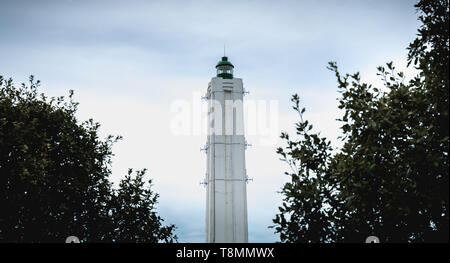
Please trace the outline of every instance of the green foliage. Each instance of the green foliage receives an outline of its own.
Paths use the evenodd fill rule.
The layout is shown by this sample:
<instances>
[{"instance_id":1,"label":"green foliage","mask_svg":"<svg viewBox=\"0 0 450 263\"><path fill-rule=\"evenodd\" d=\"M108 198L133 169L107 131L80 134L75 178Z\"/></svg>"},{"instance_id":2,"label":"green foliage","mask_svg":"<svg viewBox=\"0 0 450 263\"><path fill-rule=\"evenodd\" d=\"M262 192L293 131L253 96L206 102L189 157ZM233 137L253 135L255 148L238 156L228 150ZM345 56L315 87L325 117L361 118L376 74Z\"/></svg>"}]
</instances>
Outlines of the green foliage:
<instances>
[{"instance_id":1,"label":"green foliage","mask_svg":"<svg viewBox=\"0 0 450 263\"><path fill-rule=\"evenodd\" d=\"M113 202L114 226L116 227L114 241L119 242L155 242L162 241L167 243L171 243L176 240L176 236L173 235L174 225L166 226L162 226L163 219L159 217L154 209L159 195L151 191L151 180L148 181L147 188L144 181L145 170L137 171L134 179L131 175L133 171L130 169L127 176L120 182L120 187L117 191Z\"/></svg>"},{"instance_id":2,"label":"green foliage","mask_svg":"<svg viewBox=\"0 0 450 263\"><path fill-rule=\"evenodd\" d=\"M335 62L329 63L329 69L335 73L341 95L339 108L345 112L341 118L344 146L332 156L325 138L318 139L317 135L305 133L305 128L309 123L302 118L303 109L299 111L299 100L297 95L293 96L294 108L301 116L296 130L299 139L294 141L284 132L281 137L285 139L287 147L276 150L292 168L291 181L283 187L282 192L285 196L284 203L273 222L282 242L363 242L368 235L377 235L382 242L449 242L449 165L448 161L449 141L448 132L449 128L448 103L449 92L448 67L449 35L448 30L449 16L448 1L419 1L416 5L422 12L420 19L423 23L418 37L409 47L409 62L415 65L420 74L405 84L403 73L396 71L392 62L378 69L386 91L382 91L365 83L361 83L359 73L341 75Z\"/></svg>"},{"instance_id":3,"label":"green foliage","mask_svg":"<svg viewBox=\"0 0 450 263\"><path fill-rule=\"evenodd\" d=\"M274 218L274 223L279 224L275 228L276 232L280 232L280 238L282 242L323 242L333 238L333 233L327 230L332 227L333 222L327 219L333 216L333 211L329 209L323 209L331 206L334 202L333 194L334 188L328 181L327 161L330 156L331 147L330 142L316 134L310 133L312 126L306 121L304 121L302 116L305 110L299 108L300 101L298 96L294 95L292 99L294 103L293 107L299 114L300 120L296 125L296 134L301 136L301 140L291 140L288 134L282 133L281 138L285 139L287 143L286 149L278 148L276 152L282 156L281 160L286 161L291 169L291 173L285 173L291 177L291 181L284 185L282 192L285 196L283 204L279 209L281 213Z\"/></svg>"},{"instance_id":4,"label":"green foliage","mask_svg":"<svg viewBox=\"0 0 450 263\"><path fill-rule=\"evenodd\" d=\"M75 117L78 104L72 100L73 90L67 101L64 97L48 98L37 91L40 83L30 76L30 86L15 87L11 79L7 80L0 76L0 242L63 242L68 235L77 235L82 241L97 242L103 241L170 242L176 238L173 234L174 226L163 227L161 218L157 216L154 207L158 196L148 188L144 188L143 177L145 171L139 171L133 180L130 172L122 182L117 190L113 188L109 180L112 152L111 145L122 137L109 136L103 141L98 138L98 130L100 125L91 119L79 125ZM122 228L125 219L127 224L139 226Z\"/></svg>"}]
</instances>

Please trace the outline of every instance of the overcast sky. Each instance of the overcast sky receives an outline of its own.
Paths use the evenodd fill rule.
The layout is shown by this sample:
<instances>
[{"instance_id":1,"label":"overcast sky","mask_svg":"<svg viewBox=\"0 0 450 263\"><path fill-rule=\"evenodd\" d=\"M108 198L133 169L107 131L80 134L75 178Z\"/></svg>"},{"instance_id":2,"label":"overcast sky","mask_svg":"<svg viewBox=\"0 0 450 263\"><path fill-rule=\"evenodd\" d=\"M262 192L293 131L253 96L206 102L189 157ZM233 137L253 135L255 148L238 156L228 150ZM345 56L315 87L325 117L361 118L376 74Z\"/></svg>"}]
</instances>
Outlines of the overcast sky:
<instances>
[{"instance_id":1,"label":"overcast sky","mask_svg":"<svg viewBox=\"0 0 450 263\"><path fill-rule=\"evenodd\" d=\"M226 54L235 66L235 76L243 79L245 89L251 92L243 101L278 101L276 133L292 131L296 116L291 108L290 96L298 92L307 111L304 116L313 123L316 131L327 137L338 147L339 123L334 120L342 114L337 109L337 87L335 77L326 67L329 61L336 61L343 73L361 72L363 80L379 85L376 74L376 67L392 60L401 68L405 67L407 46L415 37L419 22L411 0L382 1L378 0L268 1L133 1L127 0L49 1L0 0L0 75L13 78L16 84L26 81L31 73L43 82L41 91L51 96L67 95L70 89L75 90L75 100L80 102L78 117L80 121L92 118L101 123L101 135L121 135L125 138L113 147L112 180L117 183L129 168L139 169L148 168L148 176L154 179L154 188L160 195L158 210L167 223L175 223L178 228L176 232L181 242L205 242L205 190L199 183L206 175L206 155L199 151L206 141L206 135L175 135L170 126L175 114L170 110L175 101L183 100L193 105L200 102L210 80L215 74L215 65L223 54L223 46L226 45ZM282 142L260 143L264 133L246 137L253 146L246 151L247 175L254 180L248 184L249 242L272 242L280 240L269 228L283 197L277 193L288 178L282 173L288 169L278 158L274 151Z\"/></svg>"}]
</instances>

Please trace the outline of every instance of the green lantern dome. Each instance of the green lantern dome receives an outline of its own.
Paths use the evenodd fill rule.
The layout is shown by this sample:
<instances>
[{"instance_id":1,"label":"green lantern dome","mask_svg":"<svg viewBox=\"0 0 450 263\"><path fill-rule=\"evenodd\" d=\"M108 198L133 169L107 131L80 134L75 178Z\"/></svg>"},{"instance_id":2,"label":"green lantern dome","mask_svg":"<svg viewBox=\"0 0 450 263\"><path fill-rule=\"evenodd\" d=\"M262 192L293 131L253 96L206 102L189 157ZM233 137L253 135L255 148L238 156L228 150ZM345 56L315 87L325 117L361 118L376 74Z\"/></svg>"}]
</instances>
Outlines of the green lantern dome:
<instances>
[{"instance_id":1,"label":"green lantern dome","mask_svg":"<svg viewBox=\"0 0 450 263\"><path fill-rule=\"evenodd\" d=\"M217 72L217 77L221 77L225 79L233 79L233 69L234 67L231 62L229 62L227 57L225 56L223 56L221 62L220 60L216 66Z\"/></svg>"}]
</instances>

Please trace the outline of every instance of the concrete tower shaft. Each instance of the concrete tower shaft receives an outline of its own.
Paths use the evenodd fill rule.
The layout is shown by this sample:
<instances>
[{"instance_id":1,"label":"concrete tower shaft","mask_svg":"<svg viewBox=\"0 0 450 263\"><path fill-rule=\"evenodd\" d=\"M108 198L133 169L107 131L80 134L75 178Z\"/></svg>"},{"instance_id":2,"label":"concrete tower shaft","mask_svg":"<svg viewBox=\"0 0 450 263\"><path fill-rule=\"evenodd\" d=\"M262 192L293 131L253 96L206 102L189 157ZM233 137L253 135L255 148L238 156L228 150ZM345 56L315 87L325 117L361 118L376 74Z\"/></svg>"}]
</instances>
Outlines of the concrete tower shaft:
<instances>
[{"instance_id":1,"label":"concrete tower shaft","mask_svg":"<svg viewBox=\"0 0 450 263\"><path fill-rule=\"evenodd\" d=\"M213 243L222 243L248 242L247 197L246 189L247 179L245 164L245 144L243 118L243 97L244 93L242 79L233 78L214 77L209 84L207 93L209 110L208 115L207 163L206 186L207 190L206 211L206 242Z\"/></svg>"}]
</instances>

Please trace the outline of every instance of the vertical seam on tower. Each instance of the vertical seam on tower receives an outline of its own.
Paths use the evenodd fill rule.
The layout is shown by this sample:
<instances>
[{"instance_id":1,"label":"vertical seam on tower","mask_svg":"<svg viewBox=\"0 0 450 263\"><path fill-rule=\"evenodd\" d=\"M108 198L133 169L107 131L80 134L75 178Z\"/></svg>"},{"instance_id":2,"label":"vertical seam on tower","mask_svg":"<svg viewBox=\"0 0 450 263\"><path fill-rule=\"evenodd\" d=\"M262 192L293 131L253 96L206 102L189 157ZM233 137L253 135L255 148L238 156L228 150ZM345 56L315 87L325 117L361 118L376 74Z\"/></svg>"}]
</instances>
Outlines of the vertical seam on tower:
<instances>
[{"instance_id":1,"label":"vertical seam on tower","mask_svg":"<svg viewBox=\"0 0 450 263\"><path fill-rule=\"evenodd\" d=\"M226 133L227 129L226 115L227 108L226 104L226 100L229 93L224 90L223 103L222 118L223 124L222 129L222 133L224 140L224 183L224 200L225 204L224 207L224 211L225 229L227 229L227 225L228 221L227 212L228 207L227 205L228 191L228 185L227 181L228 177L227 170L227 160L228 162L227 153L227 137ZM228 231L225 230L225 236L226 238ZM223 81L221 87L223 90ZM225 242L227 239L225 238Z\"/></svg>"},{"instance_id":2,"label":"vertical seam on tower","mask_svg":"<svg viewBox=\"0 0 450 263\"><path fill-rule=\"evenodd\" d=\"M213 225L212 229L212 243L215 243L216 239L216 227L215 220L216 216L215 212L216 208L216 202L215 183L215 178L216 172L215 174L216 166L216 162L215 164L216 159L215 152L215 144L214 146L213 154L213 158L214 168L212 169L213 175L213 185L212 189L213 199L213 209L212 213L213 217L212 224ZM214 120L214 133L213 138L214 144L216 140L215 135L216 124L216 120ZM210 97L215 99L215 94L211 94L211 96Z\"/></svg>"},{"instance_id":3,"label":"vertical seam on tower","mask_svg":"<svg viewBox=\"0 0 450 263\"><path fill-rule=\"evenodd\" d=\"M235 203L234 194L232 194L232 208L233 228L233 236L232 238L233 242L236 242L236 223L237 223L235 210L236 206ZM236 108L232 107L232 123L233 127L232 132L232 138L236 138L235 135L235 121L236 123L235 114L235 109ZM235 146L233 148L233 144L231 146L231 154L230 152L231 164L232 166L234 165L233 161L233 153ZM234 193L235 184L239 184L233 181L231 182L233 193ZM232 99L233 106L235 102L235 95L231 94L229 95L233 98ZM234 180L234 167L231 168L232 177ZM233 84L233 88L234 90L234 86ZM233 139L232 143L234 143Z\"/></svg>"}]
</instances>

